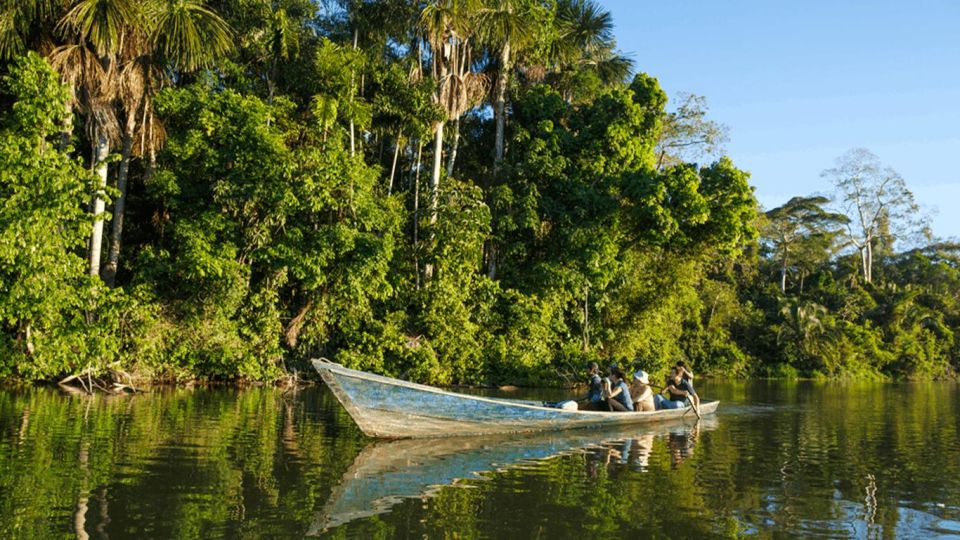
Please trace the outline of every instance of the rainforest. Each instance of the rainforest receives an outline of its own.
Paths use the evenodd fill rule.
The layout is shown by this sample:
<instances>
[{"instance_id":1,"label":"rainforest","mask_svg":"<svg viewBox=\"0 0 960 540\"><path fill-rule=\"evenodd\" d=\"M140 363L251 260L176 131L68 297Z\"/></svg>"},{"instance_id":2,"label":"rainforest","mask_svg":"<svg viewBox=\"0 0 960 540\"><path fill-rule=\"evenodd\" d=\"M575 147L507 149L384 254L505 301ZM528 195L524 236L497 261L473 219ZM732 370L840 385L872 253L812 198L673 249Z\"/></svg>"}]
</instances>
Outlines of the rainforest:
<instances>
[{"instance_id":1,"label":"rainforest","mask_svg":"<svg viewBox=\"0 0 960 540\"><path fill-rule=\"evenodd\" d=\"M706 96L668 96L642 62L617 49L611 14L592 0L1 0L0 22L0 378L23 383L74 380L90 387L148 382L278 381L307 375L311 358L324 357L357 369L433 384L556 386L572 382L588 361L634 366L659 374L682 358L699 373L723 377L951 379L960 366L960 245L934 237L904 178L867 149L853 149L821 167L835 189L829 193L800 193L776 209L759 206L747 172L725 153L726 127L711 119Z\"/></svg>"}]
</instances>

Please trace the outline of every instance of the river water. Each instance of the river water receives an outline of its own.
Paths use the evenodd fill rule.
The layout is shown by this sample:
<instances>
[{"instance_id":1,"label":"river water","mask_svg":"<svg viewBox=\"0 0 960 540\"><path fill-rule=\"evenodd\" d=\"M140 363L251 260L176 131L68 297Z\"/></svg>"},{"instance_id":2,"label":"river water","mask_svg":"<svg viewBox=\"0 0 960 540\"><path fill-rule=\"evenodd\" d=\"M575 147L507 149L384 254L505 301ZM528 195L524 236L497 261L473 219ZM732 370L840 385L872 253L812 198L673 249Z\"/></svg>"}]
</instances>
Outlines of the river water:
<instances>
[{"instance_id":1,"label":"river water","mask_svg":"<svg viewBox=\"0 0 960 540\"><path fill-rule=\"evenodd\" d=\"M670 425L615 432L583 432L444 441L375 442L363 436L333 396L322 386L287 393L273 388L166 390L122 397L76 397L50 389L0 390L0 538L299 538L309 534L328 538L662 538L782 537L901 538L960 537L960 393L954 383L865 384L701 381L697 390L706 398L722 400L718 414L699 423L691 417ZM519 391L517 397L557 398L556 391Z\"/></svg>"}]
</instances>

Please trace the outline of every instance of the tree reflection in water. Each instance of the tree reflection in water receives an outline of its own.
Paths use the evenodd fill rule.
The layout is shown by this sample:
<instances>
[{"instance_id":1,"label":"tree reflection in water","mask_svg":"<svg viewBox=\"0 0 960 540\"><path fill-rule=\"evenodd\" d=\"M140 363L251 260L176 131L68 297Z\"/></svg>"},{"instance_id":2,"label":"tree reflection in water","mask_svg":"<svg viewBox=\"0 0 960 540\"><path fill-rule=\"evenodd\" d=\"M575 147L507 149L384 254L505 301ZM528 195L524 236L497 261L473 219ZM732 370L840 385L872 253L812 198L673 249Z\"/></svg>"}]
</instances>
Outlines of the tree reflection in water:
<instances>
[{"instance_id":1,"label":"tree reflection in water","mask_svg":"<svg viewBox=\"0 0 960 540\"><path fill-rule=\"evenodd\" d=\"M478 478L489 478L488 473L501 473L516 468L534 472L547 460L560 456L582 454L587 477L598 478L600 469L606 474L613 474L612 466L621 467L631 463L641 471L648 465L655 437L684 437L701 429L714 429L717 424L716 417L712 417L691 426L678 421L652 426L474 437L376 442L370 444L359 454L333 491L310 532L319 533L358 519L388 512L404 499L423 499L437 496L443 486L473 487L469 480ZM695 435L686 440L695 441Z\"/></svg>"},{"instance_id":2,"label":"tree reflection in water","mask_svg":"<svg viewBox=\"0 0 960 540\"><path fill-rule=\"evenodd\" d=\"M118 398L69 396L45 389L0 390L0 538L176 538L301 537L312 529L331 538L516 537L531 538L642 537L917 537L960 536L960 398L955 384L863 384L705 381L701 392L723 401L715 424L679 424L618 433L587 432L514 436L457 444L437 441L375 442L363 436L333 396L323 386L286 394L272 388L168 390ZM331 520L317 525L321 513Z\"/></svg>"}]
</instances>

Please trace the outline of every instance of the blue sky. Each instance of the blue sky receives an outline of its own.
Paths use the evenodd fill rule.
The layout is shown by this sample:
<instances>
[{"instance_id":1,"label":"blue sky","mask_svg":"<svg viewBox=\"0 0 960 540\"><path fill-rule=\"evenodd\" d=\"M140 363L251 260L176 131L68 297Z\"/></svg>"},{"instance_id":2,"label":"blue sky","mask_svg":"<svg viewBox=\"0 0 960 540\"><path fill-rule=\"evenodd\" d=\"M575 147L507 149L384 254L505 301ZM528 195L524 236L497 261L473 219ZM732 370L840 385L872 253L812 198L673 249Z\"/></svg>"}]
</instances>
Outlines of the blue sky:
<instances>
[{"instance_id":1,"label":"blue sky","mask_svg":"<svg viewBox=\"0 0 960 540\"><path fill-rule=\"evenodd\" d=\"M614 16L619 49L631 56L638 70L656 76L671 98L683 91L707 96L711 118L730 127L727 152L738 166L751 172L758 199L765 208L773 208L795 195L831 192L831 187L819 174L851 147L865 147L902 175L922 206L931 213L935 236L960 238L960 168L956 162L960 155L960 1L916 0L912 2L814 0L795 2L749 0L650 2L635 0L599 0Z\"/></svg>"}]
</instances>

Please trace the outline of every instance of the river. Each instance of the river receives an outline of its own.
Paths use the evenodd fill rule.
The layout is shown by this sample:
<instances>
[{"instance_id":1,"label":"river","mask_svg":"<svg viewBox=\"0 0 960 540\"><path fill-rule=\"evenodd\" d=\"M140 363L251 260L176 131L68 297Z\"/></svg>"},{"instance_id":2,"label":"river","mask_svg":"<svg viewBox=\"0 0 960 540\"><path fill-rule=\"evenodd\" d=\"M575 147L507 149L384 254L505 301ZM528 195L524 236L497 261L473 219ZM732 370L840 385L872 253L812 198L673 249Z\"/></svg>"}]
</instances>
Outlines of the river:
<instances>
[{"instance_id":1,"label":"river","mask_svg":"<svg viewBox=\"0 0 960 540\"><path fill-rule=\"evenodd\" d=\"M692 417L671 425L614 432L582 432L445 441L375 442L362 435L329 391L320 385L293 392L270 388L228 389L166 389L130 396L77 397L46 388L0 390L0 538L298 538L308 535L333 538L610 538L855 537L896 538L960 536L960 394L955 383L832 383L765 381L735 382L699 381L698 390L705 398L722 400L718 414L699 423ZM557 391L520 391L513 396L555 398Z\"/></svg>"}]
</instances>

